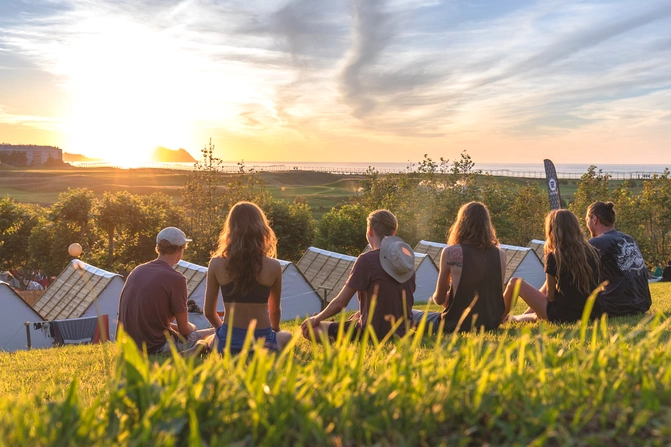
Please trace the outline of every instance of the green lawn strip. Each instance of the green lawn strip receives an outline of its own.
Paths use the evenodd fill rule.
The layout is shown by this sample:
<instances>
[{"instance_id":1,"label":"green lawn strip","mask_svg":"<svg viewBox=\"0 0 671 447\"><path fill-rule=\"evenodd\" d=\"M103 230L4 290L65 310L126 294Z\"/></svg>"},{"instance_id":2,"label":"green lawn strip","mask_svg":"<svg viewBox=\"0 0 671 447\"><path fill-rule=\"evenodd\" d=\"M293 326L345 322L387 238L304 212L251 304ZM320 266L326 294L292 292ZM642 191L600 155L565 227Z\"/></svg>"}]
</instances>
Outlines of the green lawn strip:
<instances>
[{"instance_id":1,"label":"green lawn strip","mask_svg":"<svg viewBox=\"0 0 671 447\"><path fill-rule=\"evenodd\" d=\"M655 313L645 317L606 320L587 323L582 338L580 325L510 324L497 331L426 338L415 335L387 344L352 345L338 341L332 346L316 346L296 336L294 345L278 356L259 349L250 359L246 354L185 361L178 357L143 358L128 340L100 346L78 346L0 355L0 438L7 445L262 445L617 445L668 445L671 440L671 320L664 316L671 307L671 285L652 284ZM284 324L296 334L298 322Z\"/></svg>"}]
</instances>

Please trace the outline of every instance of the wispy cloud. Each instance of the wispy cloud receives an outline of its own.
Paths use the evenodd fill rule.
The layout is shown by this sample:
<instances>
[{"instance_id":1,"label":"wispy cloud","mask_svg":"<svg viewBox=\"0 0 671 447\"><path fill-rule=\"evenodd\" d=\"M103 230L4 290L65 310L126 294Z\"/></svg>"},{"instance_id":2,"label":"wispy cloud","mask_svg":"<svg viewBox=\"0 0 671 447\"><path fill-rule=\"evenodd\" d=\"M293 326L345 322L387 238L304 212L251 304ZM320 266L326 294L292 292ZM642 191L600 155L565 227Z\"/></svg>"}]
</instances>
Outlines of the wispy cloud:
<instances>
[{"instance_id":1,"label":"wispy cloud","mask_svg":"<svg viewBox=\"0 0 671 447\"><path fill-rule=\"evenodd\" d=\"M102 101L119 112L114 125L129 126L153 111L184 138L173 145L199 148L202 137L216 128L277 154L251 155L255 158L280 158L287 147L301 147L302 155L318 157L310 148L323 148L327 157L366 157L360 150L333 152L333 146L350 140L357 149L370 142L371 156L390 153L385 147L410 147L420 155L430 148L461 145L487 157L488 145L533 139L541 144L601 132L629 132L645 128L656 136L655 141L671 138L671 130L664 129L671 106L671 80L671 3L667 0L568 1L542 0L451 2L412 0L354 0L328 3L320 0L246 1L179 0L160 2L145 0L50 0L28 3L0 19L0 81L21 75L2 59L9 53L52 75L53 83L93 116ZM42 127L37 110L27 104L25 110L4 109L2 121ZM625 108L637 111L641 117L633 120ZM158 123L148 133L162 132Z\"/></svg>"}]
</instances>

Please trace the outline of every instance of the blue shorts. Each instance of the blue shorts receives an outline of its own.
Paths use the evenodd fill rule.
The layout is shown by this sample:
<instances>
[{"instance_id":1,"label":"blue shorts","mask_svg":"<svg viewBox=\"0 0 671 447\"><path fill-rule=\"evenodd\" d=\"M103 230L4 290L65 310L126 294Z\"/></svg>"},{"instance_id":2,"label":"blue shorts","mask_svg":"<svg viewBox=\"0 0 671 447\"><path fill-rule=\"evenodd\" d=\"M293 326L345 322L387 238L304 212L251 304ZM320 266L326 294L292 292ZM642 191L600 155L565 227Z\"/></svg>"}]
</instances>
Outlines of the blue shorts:
<instances>
[{"instance_id":1,"label":"blue shorts","mask_svg":"<svg viewBox=\"0 0 671 447\"><path fill-rule=\"evenodd\" d=\"M254 331L254 339L264 338L265 340L264 347L271 351L278 351L279 349L276 334L271 328L267 328L263 329L258 329ZM232 327L231 330L230 351L232 355L241 352L248 330L245 328L240 328ZM223 324L216 330L217 350L221 355L226 347L228 331L229 329L227 324Z\"/></svg>"}]
</instances>

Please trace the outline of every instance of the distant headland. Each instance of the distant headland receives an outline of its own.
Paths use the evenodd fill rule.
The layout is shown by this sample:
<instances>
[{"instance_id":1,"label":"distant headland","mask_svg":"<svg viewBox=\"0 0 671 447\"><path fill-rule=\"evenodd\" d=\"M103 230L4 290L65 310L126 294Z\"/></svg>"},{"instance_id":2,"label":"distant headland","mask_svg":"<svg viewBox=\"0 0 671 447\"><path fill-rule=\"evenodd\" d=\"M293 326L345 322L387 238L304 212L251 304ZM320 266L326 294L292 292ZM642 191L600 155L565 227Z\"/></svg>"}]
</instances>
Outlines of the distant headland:
<instances>
[{"instance_id":1,"label":"distant headland","mask_svg":"<svg viewBox=\"0 0 671 447\"><path fill-rule=\"evenodd\" d=\"M158 145L149 155L147 162L174 163L192 163L196 161L189 152L182 148L175 150L167 148ZM92 158L84 155L65 152L63 152L63 162L104 162L105 160L101 158Z\"/></svg>"},{"instance_id":2,"label":"distant headland","mask_svg":"<svg viewBox=\"0 0 671 447\"><path fill-rule=\"evenodd\" d=\"M148 161L155 162L172 163L197 162L185 149L181 148L174 150L166 148L161 146L157 146L150 155L150 160Z\"/></svg>"}]
</instances>

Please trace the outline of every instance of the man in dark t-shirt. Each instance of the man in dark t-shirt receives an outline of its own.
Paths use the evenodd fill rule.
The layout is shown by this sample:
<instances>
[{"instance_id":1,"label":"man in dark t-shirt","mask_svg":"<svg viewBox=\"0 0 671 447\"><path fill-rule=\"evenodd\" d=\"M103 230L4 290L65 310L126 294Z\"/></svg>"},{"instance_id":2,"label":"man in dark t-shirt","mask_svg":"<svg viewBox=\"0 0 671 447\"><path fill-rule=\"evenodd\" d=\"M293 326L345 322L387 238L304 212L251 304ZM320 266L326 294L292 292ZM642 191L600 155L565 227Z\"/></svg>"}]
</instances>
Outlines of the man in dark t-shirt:
<instances>
[{"instance_id":1,"label":"man in dark t-shirt","mask_svg":"<svg viewBox=\"0 0 671 447\"><path fill-rule=\"evenodd\" d=\"M352 331L353 338L359 338L368 323L370 324L379 341L388 335L396 322L403 321L396 327L395 336L405 336L406 327L412 320L413 296L415 289L414 254L411 247L395 235L398 225L395 217L389 210L376 210L369 215L367 221L367 237L372 249L358 257L344 287L322 312L305 320L301 325L303 336L309 339L311 326L318 342L323 335L335 340L341 323L323 321L344 310L356 292L358 297L360 311L345 323L344 332L353 324L355 326ZM370 308L374 297L376 301L373 313Z\"/></svg>"},{"instance_id":2,"label":"man in dark t-shirt","mask_svg":"<svg viewBox=\"0 0 671 447\"><path fill-rule=\"evenodd\" d=\"M608 280L608 284L598 297L598 301L601 306L602 311L612 316L636 315L647 312L651 305L651 296L648 283L648 272L638 245L631 236L614 229L616 217L612 202L595 202L588 208L586 218L587 226L592 236L589 242L599 251L602 263L602 279Z\"/></svg>"},{"instance_id":3,"label":"man in dark t-shirt","mask_svg":"<svg viewBox=\"0 0 671 447\"><path fill-rule=\"evenodd\" d=\"M189 241L180 229L173 227L164 228L158 235L156 249L158 256L155 260L136 267L129 275L122 290L119 305L119 323L141 349L145 345L149 355L169 351L169 344L165 334L170 334L178 350L182 351L189 348L198 340L208 335L212 330L197 331L195 326L188 322L187 293L186 277L172 268L180 260Z\"/></svg>"}]
</instances>

